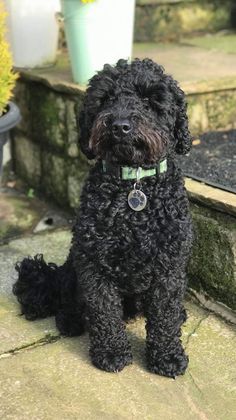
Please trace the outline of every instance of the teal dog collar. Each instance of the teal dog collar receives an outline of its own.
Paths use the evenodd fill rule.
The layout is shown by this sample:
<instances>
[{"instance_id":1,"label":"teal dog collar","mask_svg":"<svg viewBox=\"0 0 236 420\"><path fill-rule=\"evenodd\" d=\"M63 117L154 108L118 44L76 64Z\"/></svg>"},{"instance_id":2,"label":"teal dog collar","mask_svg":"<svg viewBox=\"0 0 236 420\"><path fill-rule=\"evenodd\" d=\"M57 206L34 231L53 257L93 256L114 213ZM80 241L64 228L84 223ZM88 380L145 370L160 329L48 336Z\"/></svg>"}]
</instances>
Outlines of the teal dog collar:
<instances>
[{"instance_id":1,"label":"teal dog collar","mask_svg":"<svg viewBox=\"0 0 236 420\"><path fill-rule=\"evenodd\" d=\"M152 168L147 169L140 167L135 168L133 167L125 166L113 165L103 160L102 163L102 169L104 173L115 175L122 179L123 180L135 180L140 179L165 173L167 170L167 159L164 159L158 163Z\"/></svg>"}]
</instances>

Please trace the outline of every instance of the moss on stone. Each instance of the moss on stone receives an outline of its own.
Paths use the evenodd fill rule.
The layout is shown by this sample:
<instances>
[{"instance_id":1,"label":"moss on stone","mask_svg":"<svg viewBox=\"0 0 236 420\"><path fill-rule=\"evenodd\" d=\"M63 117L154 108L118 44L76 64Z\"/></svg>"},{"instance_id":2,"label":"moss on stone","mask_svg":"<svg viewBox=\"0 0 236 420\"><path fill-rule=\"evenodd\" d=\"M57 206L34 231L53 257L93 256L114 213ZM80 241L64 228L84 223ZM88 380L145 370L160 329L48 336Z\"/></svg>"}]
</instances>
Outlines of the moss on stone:
<instances>
[{"instance_id":1,"label":"moss on stone","mask_svg":"<svg viewBox=\"0 0 236 420\"><path fill-rule=\"evenodd\" d=\"M67 100L66 103L66 116L67 138L67 150L68 156L72 157L73 158L78 158L79 154L78 140L79 138L79 128L77 127L76 116L77 115L79 114L79 110L81 106L81 102L78 97L74 100Z\"/></svg>"},{"instance_id":2,"label":"moss on stone","mask_svg":"<svg viewBox=\"0 0 236 420\"><path fill-rule=\"evenodd\" d=\"M66 207L68 205L67 184L67 168L65 160L61 157L51 154L46 151L42 151L42 179L40 189L42 191L49 197L50 197L55 201L62 207Z\"/></svg>"},{"instance_id":3,"label":"moss on stone","mask_svg":"<svg viewBox=\"0 0 236 420\"><path fill-rule=\"evenodd\" d=\"M15 135L14 148L14 168L19 175L25 180L26 180L29 185L37 188L40 186L41 174L41 150L39 145L30 141L28 138L21 134Z\"/></svg>"},{"instance_id":4,"label":"moss on stone","mask_svg":"<svg viewBox=\"0 0 236 420\"><path fill-rule=\"evenodd\" d=\"M51 90L40 84L32 83L30 87L30 103L32 127L31 128L32 138L39 143L45 143L49 147L63 151L65 148L65 137L66 133L65 128L65 103L63 99L63 95L57 95Z\"/></svg>"},{"instance_id":5,"label":"moss on stone","mask_svg":"<svg viewBox=\"0 0 236 420\"><path fill-rule=\"evenodd\" d=\"M22 82L22 81L18 80L15 87L14 92L14 99L20 109L21 115L21 119L17 126L18 129L27 134L31 131L31 119L30 114L31 110L29 104L30 96L30 92L29 85Z\"/></svg>"},{"instance_id":6,"label":"moss on stone","mask_svg":"<svg viewBox=\"0 0 236 420\"><path fill-rule=\"evenodd\" d=\"M198 291L202 290L207 292L216 299L226 304L236 310L236 252L235 248L236 236L236 222L234 218L212 210L193 205L192 208L192 213L195 231L195 240L192 257L188 269L189 273L190 285Z\"/></svg>"},{"instance_id":7,"label":"moss on stone","mask_svg":"<svg viewBox=\"0 0 236 420\"><path fill-rule=\"evenodd\" d=\"M27 134L30 138L30 141L21 129L15 130L14 141L14 165L17 172L29 185L34 187L47 196L55 201L62 207L72 206L73 208L78 206L80 193L84 179L87 174L89 165L86 158L81 152L78 145L78 140L79 134L76 122L76 117L81 107L81 96L76 97L72 95L58 94L40 84L30 82L30 101L34 103L30 109L30 119L32 122L32 126L28 127ZM21 88L19 92L23 92Z\"/></svg>"},{"instance_id":8,"label":"moss on stone","mask_svg":"<svg viewBox=\"0 0 236 420\"><path fill-rule=\"evenodd\" d=\"M221 128L228 129L236 127L236 90L230 92L224 91L226 92L218 92L213 95L206 97L207 107L207 112L209 121L209 125L208 129L217 129Z\"/></svg>"},{"instance_id":9,"label":"moss on stone","mask_svg":"<svg viewBox=\"0 0 236 420\"><path fill-rule=\"evenodd\" d=\"M213 32L230 27L231 21L231 12L233 1L229 0L222 2L219 0L204 1L200 0L196 1L181 1L175 2L171 1L167 2L150 0L146 1L138 2L136 9L135 36L135 40L140 42L147 41L159 41L165 39L171 40L178 39L184 35L199 32Z\"/></svg>"},{"instance_id":10,"label":"moss on stone","mask_svg":"<svg viewBox=\"0 0 236 420\"><path fill-rule=\"evenodd\" d=\"M188 95L188 112L190 123L190 127L193 134L199 134L207 131L221 129L231 129L236 127L236 90L232 89L231 91L227 90L209 93L204 93L200 95Z\"/></svg>"},{"instance_id":11,"label":"moss on stone","mask_svg":"<svg viewBox=\"0 0 236 420\"><path fill-rule=\"evenodd\" d=\"M75 208L79 207L81 193L84 182L88 174L89 165L86 163L77 161L77 162L70 163L68 167L68 196L70 207Z\"/></svg>"},{"instance_id":12,"label":"moss on stone","mask_svg":"<svg viewBox=\"0 0 236 420\"><path fill-rule=\"evenodd\" d=\"M209 124L209 123L206 104L202 97L198 97L197 99L196 97L190 98L188 96L188 112L190 127L191 133L196 135L207 131Z\"/></svg>"}]
</instances>

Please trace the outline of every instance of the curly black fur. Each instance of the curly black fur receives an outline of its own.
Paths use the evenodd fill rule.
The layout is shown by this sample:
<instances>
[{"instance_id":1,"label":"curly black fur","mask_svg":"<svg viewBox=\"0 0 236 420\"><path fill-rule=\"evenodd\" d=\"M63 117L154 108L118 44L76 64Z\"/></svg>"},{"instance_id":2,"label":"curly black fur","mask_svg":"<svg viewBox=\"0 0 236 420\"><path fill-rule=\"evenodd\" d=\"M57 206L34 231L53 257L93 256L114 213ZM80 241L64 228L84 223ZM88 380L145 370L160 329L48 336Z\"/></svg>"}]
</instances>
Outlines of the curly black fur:
<instances>
[{"instance_id":1,"label":"curly black fur","mask_svg":"<svg viewBox=\"0 0 236 420\"><path fill-rule=\"evenodd\" d=\"M57 270L57 266L52 263L46 264L41 253L33 258L24 258L21 263L17 263L15 268L18 273L18 279L13 288L13 292L17 297L23 309L23 312L27 320L34 320L38 318L44 318L51 315L55 315L58 305L59 290Z\"/></svg>"},{"instance_id":2,"label":"curly black fur","mask_svg":"<svg viewBox=\"0 0 236 420\"><path fill-rule=\"evenodd\" d=\"M55 313L58 328L65 335L79 335L87 328L90 338L90 354L94 365L107 371L119 371L132 362L132 355L125 329L125 321L141 312L145 315L147 336L146 345L147 365L152 372L171 377L184 373L189 360L185 354L180 340L181 326L186 319L186 314L182 303L186 287L186 268L192 243L192 228L188 202L180 170L176 161L176 154L187 153L191 147L191 138L189 133L184 94L172 77L165 74L163 68L148 59L141 61L137 59L130 64L123 60L119 61L115 67L105 65L103 70L91 79L79 119L81 135L80 141L81 149L89 159L96 158L95 166L91 170L82 192L80 208L74 229L70 254L65 264L57 269L51 264L47 266L41 258L23 260L22 264L17 266L19 277L14 287L14 291L27 318L34 318ZM151 167L166 156L168 165L167 173L142 179L142 189L147 197L147 207L138 213L130 209L126 199L133 186L133 181L121 180L117 176L104 173L101 168L101 159L116 165Z\"/></svg>"}]
</instances>

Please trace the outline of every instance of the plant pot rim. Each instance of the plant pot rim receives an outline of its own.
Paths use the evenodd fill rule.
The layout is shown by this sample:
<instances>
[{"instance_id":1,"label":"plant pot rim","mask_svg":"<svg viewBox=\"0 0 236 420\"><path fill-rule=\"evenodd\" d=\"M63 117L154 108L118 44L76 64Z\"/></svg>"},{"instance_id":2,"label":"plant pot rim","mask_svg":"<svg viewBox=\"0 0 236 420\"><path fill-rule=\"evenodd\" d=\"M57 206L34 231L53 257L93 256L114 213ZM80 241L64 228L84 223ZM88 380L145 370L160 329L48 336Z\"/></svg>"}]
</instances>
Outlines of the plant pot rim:
<instances>
[{"instance_id":1,"label":"plant pot rim","mask_svg":"<svg viewBox=\"0 0 236 420\"><path fill-rule=\"evenodd\" d=\"M6 113L0 117L0 134L8 131L16 125L18 124L21 118L20 112L18 107L17 106L17 105L10 101L9 103L8 101L8 109Z\"/></svg>"}]
</instances>

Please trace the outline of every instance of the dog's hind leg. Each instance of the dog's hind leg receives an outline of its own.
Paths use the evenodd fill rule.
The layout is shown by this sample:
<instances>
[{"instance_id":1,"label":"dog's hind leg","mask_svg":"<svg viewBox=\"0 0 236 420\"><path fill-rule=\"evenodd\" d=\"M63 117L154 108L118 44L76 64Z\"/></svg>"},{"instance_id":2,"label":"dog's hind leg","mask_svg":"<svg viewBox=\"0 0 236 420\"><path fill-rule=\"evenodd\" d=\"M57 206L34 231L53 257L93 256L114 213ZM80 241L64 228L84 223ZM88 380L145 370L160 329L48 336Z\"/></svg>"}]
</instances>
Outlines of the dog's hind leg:
<instances>
[{"instance_id":1,"label":"dog's hind leg","mask_svg":"<svg viewBox=\"0 0 236 420\"><path fill-rule=\"evenodd\" d=\"M85 322L84 317L84 304L82 300L82 295L78 289L78 283L75 271L71 262L67 262L68 269L63 271L60 281L60 305L56 315L56 325L61 334L68 336L74 336L81 335L84 331L84 326Z\"/></svg>"}]
</instances>

